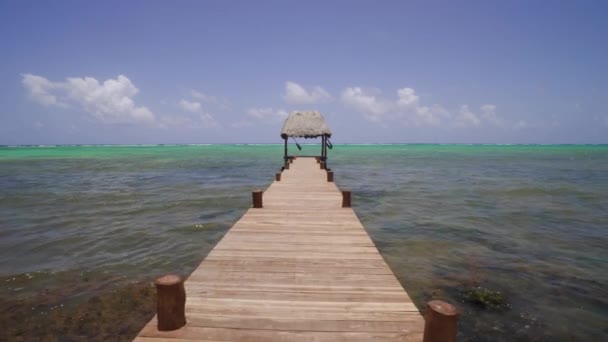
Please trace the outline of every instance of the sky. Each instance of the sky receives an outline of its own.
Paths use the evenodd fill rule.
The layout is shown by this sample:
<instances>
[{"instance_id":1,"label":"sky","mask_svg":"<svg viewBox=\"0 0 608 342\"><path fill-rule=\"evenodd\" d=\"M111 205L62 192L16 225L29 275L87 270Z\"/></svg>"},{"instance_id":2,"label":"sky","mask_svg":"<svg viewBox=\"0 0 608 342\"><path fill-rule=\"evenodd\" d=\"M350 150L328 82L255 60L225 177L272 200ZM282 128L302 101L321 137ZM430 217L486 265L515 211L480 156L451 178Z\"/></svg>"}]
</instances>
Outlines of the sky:
<instances>
[{"instance_id":1,"label":"sky","mask_svg":"<svg viewBox=\"0 0 608 342\"><path fill-rule=\"evenodd\" d=\"M280 130L287 115L294 110L319 110L333 131L332 143L608 143L608 1L564 1L198 1L0 1L0 144L82 144L281 143Z\"/></svg>"}]
</instances>

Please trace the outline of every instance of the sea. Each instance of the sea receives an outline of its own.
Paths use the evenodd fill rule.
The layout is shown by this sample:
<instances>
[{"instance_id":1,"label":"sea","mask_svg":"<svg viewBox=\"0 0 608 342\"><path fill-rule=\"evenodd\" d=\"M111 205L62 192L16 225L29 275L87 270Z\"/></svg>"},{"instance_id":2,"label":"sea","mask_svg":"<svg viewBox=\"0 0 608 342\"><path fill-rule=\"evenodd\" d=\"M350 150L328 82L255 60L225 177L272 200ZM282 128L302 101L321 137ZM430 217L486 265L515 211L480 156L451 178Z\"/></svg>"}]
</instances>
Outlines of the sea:
<instances>
[{"instance_id":1,"label":"sea","mask_svg":"<svg viewBox=\"0 0 608 342\"><path fill-rule=\"evenodd\" d=\"M472 145L405 144L335 145L329 150L328 165L334 172L337 186L353 191L353 208L392 270L422 312L430 299L444 299L456 305L460 311L458 339L464 341L608 341L608 145ZM252 189L268 187L283 162L283 145L176 145L0 146L0 327L0 340L131 340L155 312L153 278L166 273L188 275L250 206ZM302 145L301 151L290 145L294 155L319 155L319 145Z\"/></svg>"}]
</instances>

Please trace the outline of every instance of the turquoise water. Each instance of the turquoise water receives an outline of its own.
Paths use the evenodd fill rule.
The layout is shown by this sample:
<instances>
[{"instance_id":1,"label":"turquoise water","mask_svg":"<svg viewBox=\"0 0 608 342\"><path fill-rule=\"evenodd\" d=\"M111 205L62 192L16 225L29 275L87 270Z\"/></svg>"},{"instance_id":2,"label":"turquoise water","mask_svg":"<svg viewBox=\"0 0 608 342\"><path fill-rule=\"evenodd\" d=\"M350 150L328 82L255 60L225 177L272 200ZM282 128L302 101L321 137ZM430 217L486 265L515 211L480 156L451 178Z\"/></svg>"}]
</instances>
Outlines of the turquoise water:
<instances>
[{"instance_id":1,"label":"turquoise water","mask_svg":"<svg viewBox=\"0 0 608 342\"><path fill-rule=\"evenodd\" d=\"M599 340L608 337L608 167L608 146L380 145L338 145L329 151L329 162L339 186L353 190L353 206L392 269L421 310L430 298L444 298L458 305L463 312L460 322L460 339L465 341L528 340ZM59 293L61 305L76 306L84 299L115 290L118 286L152 278L167 272L189 273L249 206L251 189L268 186L282 161L282 145L213 145L169 146L90 146L0 147L0 300L37 298L43 291ZM504 301L499 308L483 307L466 295L467 289L479 286L499 294ZM318 148L304 145L303 154L316 154Z\"/></svg>"}]
</instances>

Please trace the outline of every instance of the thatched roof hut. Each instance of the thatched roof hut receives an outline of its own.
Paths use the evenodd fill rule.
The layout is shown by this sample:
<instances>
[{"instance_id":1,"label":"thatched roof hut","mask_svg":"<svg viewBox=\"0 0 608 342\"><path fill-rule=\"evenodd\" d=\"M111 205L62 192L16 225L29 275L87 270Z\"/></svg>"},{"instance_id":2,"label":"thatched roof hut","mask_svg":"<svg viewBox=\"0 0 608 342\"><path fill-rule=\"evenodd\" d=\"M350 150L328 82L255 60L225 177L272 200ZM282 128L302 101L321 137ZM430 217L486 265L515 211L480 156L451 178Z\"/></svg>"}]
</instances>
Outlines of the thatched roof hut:
<instances>
[{"instance_id":1,"label":"thatched roof hut","mask_svg":"<svg viewBox=\"0 0 608 342\"><path fill-rule=\"evenodd\" d=\"M317 111L295 111L290 113L283 126L281 133L281 138L294 137L312 138L323 137L331 137L331 131L327 125L322 115Z\"/></svg>"},{"instance_id":2,"label":"thatched roof hut","mask_svg":"<svg viewBox=\"0 0 608 342\"><path fill-rule=\"evenodd\" d=\"M327 158L327 148L332 148L332 146L328 139L330 138L332 134L323 117L318 111L295 111L290 113L285 122L281 131L281 136L284 140L284 157L287 167L287 163L290 158L293 158L288 155L288 138L315 138L322 137L320 158L324 163ZM301 149L300 145L296 143L298 149Z\"/></svg>"}]
</instances>

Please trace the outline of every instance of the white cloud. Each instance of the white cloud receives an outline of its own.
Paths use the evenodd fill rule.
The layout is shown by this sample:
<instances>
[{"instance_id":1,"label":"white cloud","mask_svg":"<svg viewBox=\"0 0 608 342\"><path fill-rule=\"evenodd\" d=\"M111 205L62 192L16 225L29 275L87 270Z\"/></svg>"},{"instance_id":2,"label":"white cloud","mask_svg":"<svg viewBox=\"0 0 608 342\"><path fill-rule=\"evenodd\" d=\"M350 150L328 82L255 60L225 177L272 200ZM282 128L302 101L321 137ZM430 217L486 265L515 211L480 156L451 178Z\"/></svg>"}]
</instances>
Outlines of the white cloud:
<instances>
[{"instance_id":1,"label":"white cloud","mask_svg":"<svg viewBox=\"0 0 608 342\"><path fill-rule=\"evenodd\" d=\"M429 107L425 106L417 106L410 111L405 113L406 114L404 123L410 123L417 126L420 125L439 125L446 120L451 118L451 114L445 108L437 104L435 104Z\"/></svg>"},{"instance_id":2,"label":"white cloud","mask_svg":"<svg viewBox=\"0 0 608 342\"><path fill-rule=\"evenodd\" d=\"M189 93L193 98L198 99L204 102L211 103L215 103L218 101L217 97L210 95L204 93L193 89L191 89Z\"/></svg>"},{"instance_id":3,"label":"white cloud","mask_svg":"<svg viewBox=\"0 0 608 342\"><path fill-rule=\"evenodd\" d=\"M274 109L270 107L264 107L262 108L249 108L246 112L246 116L243 118L230 124L232 127L239 128L252 126L257 123L276 124L284 121L287 117L289 113L283 109Z\"/></svg>"},{"instance_id":4,"label":"white cloud","mask_svg":"<svg viewBox=\"0 0 608 342\"><path fill-rule=\"evenodd\" d=\"M529 127L529 124L524 120L518 120L514 125L514 127L516 130L525 129Z\"/></svg>"},{"instance_id":5,"label":"white cloud","mask_svg":"<svg viewBox=\"0 0 608 342\"><path fill-rule=\"evenodd\" d=\"M51 82L47 79L43 77L31 74L22 74L22 83L24 87L28 90L30 98L34 101L44 105L58 105L59 103L56 96L52 95L51 92L61 88L61 84Z\"/></svg>"},{"instance_id":6,"label":"white cloud","mask_svg":"<svg viewBox=\"0 0 608 342\"><path fill-rule=\"evenodd\" d=\"M401 118L402 122L407 125L440 125L445 119L449 119L451 115L445 108L440 105L436 104L430 106L423 106L419 104L419 97L413 88L403 88L397 90L398 99L396 104L397 110L397 116Z\"/></svg>"},{"instance_id":7,"label":"white cloud","mask_svg":"<svg viewBox=\"0 0 608 342\"><path fill-rule=\"evenodd\" d=\"M391 106L388 102L379 100L372 91L366 91L359 87L349 87L344 90L341 97L342 101L347 105L362 113L367 120L374 122L378 122L382 121L385 114L389 111Z\"/></svg>"},{"instance_id":8,"label":"white cloud","mask_svg":"<svg viewBox=\"0 0 608 342\"><path fill-rule=\"evenodd\" d=\"M397 100L383 99L381 91L376 89L366 90L360 87L347 87L342 93L341 100L345 105L358 111L369 121L377 123L384 123L388 121L396 121L406 126L434 125L435 126L444 125L448 127L478 127L488 124L496 126L504 126L506 121L496 114L496 105L486 104L480 107L480 111L478 115L470 109L468 105L463 105L457 113L452 113L440 104L422 105L419 96L413 88L406 87L396 90Z\"/></svg>"},{"instance_id":9,"label":"white cloud","mask_svg":"<svg viewBox=\"0 0 608 342\"><path fill-rule=\"evenodd\" d=\"M476 127L481 125L481 121L478 116L469 109L468 105L463 105L460 110L455 117L455 122L456 126L463 127L467 127L474 126Z\"/></svg>"},{"instance_id":10,"label":"white cloud","mask_svg":"<svg viewBox=\"0 0 608 342\"><path fill-rule=\"evenodd\" d=\"M403 89L398 89L397 93L399 98L397 104L401 107L405 107L414 106L418 104L419 96L415 95L415 90L411 88L401 88Z\"/></svg>"},{"instance_id":11,"label":"white cloud","mask_svg":"<svg viewBox=\"0 0 608 342\"><path fill-rule=\"evenodd\" d=\"M498 126L504 126L505 123L503 119L499 117L496 113L496 105L486 104L481 106L481 117L483 121Z\"/></svg>"},{"instance_id":12,"label":"white cloud","mask_svg":"<svg viewBox=\"0 0 608 342\"><path fill-rule=\"evenodd\" d=\"M179 103L180 108L186 111L195 113L201 111L202 107L200 103L198 102L189 101L184 99L182 99Z\"/></svg>"},{"instance_id":13,"label":"white cloud","mask_svg":"<svg viewBox=\"0 0 608 342\"><path fill-rule=\"evenodd\" d=\"M188 117L181 117L177 116L171 117L167 117L163 125L170 125L174 126L183 125L188 125L196 127L208 128L213 127L219 127L220 125L211 114L205 111L202 106L200 102L193 101L189 101L185 99L181 99L178 104L181 109L187 112L197 114L196 118Z\"/></svg>"},{"instance_id":14,"label":"white cloud","mask_svg":"<svg viewBox=\"0 0 608 342\"><path fill-rule=\"evenodd\" d=\"M220 109L225 110L230 108L230 104L228 100L224 98L208 94L194 89L189 89L188 95L194 99L201 101L204 104L211 105Z\"/></svg>"},{"instance_id":15,"label":"white cloud","mask_svg":"<svg viewBox=\"0 0 608 342\"><path fill-rule=\"evenodd\" d=\"M247 116L252 118L258 121L269 123L281 122L288 116L288 112L282 109L264 108L250 108L247 112Z\"/></svg>"},{"instance_id":16,"label":"white cloud","mask_svg":"<svg viewBox=\"0 0 608 342\"><path fill-rule=\"evenodd\" d=\"M213 127L219 127L221 126L210 113L200 113L198 116L198 121L202 127L208 128Z\"/></svg>"},{"instance_id":17,"label":"white cloud","mask_svg":"<svg viewBox=\"0 0 608 342\"><path fill-rule=\"evenodd\" d=\"M155 121L155 116L147 107L135 105L133 98L139 91L126 76L120 75L115 79L109 79L101 83L92 77L76 78L68 78L63 82L52 82L41 76L29 74L23 74L22 83L33 100L47 106L65 106L70 103L78 106L99 122L108 123L151 123Z\"/></svg>"},{"instance_id":18,"label":"white cloud","mask_svg":"<svg viewBox=\"0 0 608 342\"><path fill-rule=\"evenodd\" d=\"M322 87L318 86L313 87L310 91L307 90L302 86L294 82L289 81L285 83L285 93L283 97L286 102L292 104L315 104L327 102L332 99L331 95L324 89Z\"/></svg>"},{"instance_id":19,"label":"white cloud","mask_svg":"<svg viewBox=\"0 0 608 342\"><path fill-rule=\"evenodd\" d=\"M435 125L441 124L442 120L451 116L449 112L439 105L423 106L419 105L419 97L412 88L403 88L397 90L397 101L392 101L380 98L381 92L378 90L365 90L359 87L348 87L342 93L342 100L344 104L361 112L366 119L372 122L381 122L385 120L396 120L405 125L420 125L424 124Z\"/></svg>"},{"instance_id":20,"label":"white cloud","mask_svg":"<svg viewBox=\"0 0 608 342\"><path fill-rule=\"evenodd\" d=\"M496 109L496 105L489 104L485 104L480 107L483 113L486 114L492 113L492 115L493 115Z\"/></svg>"}]
</instances>

